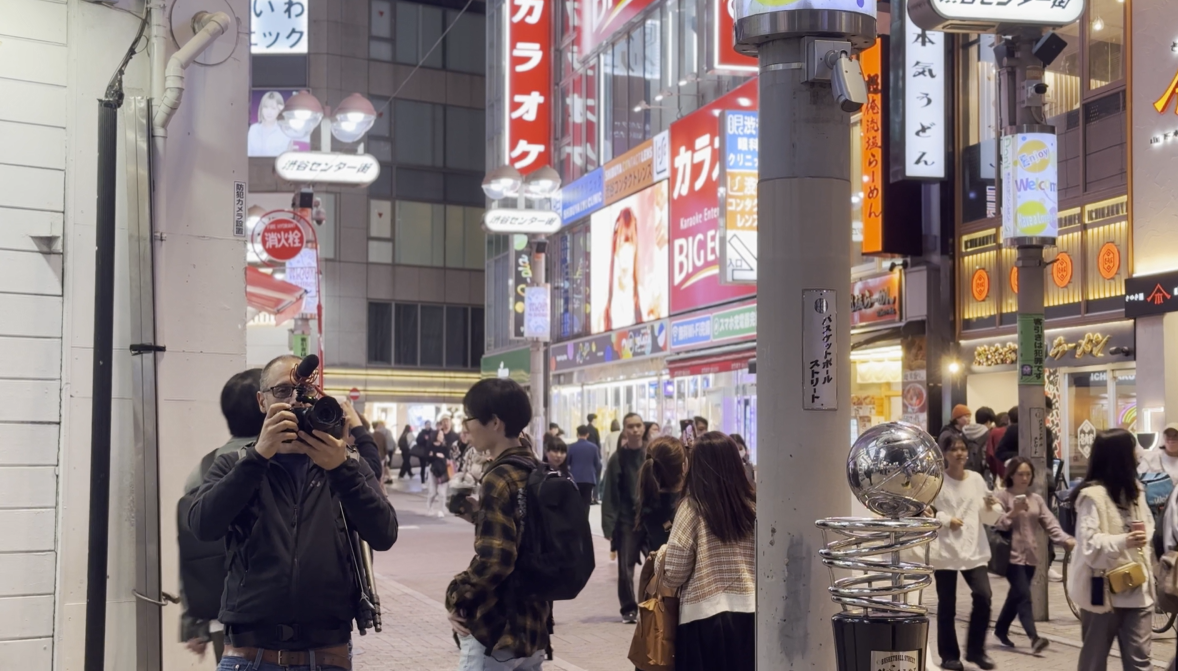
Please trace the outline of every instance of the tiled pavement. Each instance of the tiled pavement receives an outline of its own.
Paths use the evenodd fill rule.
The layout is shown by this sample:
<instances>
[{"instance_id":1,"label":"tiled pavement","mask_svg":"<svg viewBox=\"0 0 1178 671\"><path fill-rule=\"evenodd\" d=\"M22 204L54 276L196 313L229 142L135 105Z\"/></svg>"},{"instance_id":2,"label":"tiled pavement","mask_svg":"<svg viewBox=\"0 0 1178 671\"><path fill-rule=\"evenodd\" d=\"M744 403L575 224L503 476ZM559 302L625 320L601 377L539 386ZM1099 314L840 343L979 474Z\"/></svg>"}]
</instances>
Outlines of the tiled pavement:
<instances>
[{"instance_id":1,"label":"tiled pavement","mask_svg":"<svg viewBox=\"0 0 1178 671\"><path fill-rule=\"evenodd\" d=\"M359 671L454 671L459 657L441 604L445 589L453 575L463 569L471 556L471 525L455 518L441 519L424 517L424 497L394 491L391 496L402 525L400 540L390 552L379 554L376 561L384 624L384 632L355 638L355 668ZM599 538L597 549L597 570L578 600L556 604L555 662L545 664L546 669L569 671L624 671L634 668L625 661L633 627L620 624L617 609L614 565L609 560L607 543ZM1017 622L1012 629L1012 638L1018 647L1012 651L1002 647L990 636L989 653L1002 669L1045 671L1076 670L1080 646L1080 626L1064 601L1061 582L1050 583L1050 621L1039 624L1040 634L1051 641L1051 647L1041 656L1031 655L1028 642ZM1152 654L1156 668L1164 669L1175 653L1175 635L1173 630L1155 637ZM959 582L958 639L964 642L964 625L969 597L963 581ZM1006 596L1006 580L992 578L994 618ZM930 669L936 670L936 621L930 625ZM1108 669L1121 669L1115 645ZM935 596L930 589L924 600L935 612Z\"/></svg>"}]
</instances>

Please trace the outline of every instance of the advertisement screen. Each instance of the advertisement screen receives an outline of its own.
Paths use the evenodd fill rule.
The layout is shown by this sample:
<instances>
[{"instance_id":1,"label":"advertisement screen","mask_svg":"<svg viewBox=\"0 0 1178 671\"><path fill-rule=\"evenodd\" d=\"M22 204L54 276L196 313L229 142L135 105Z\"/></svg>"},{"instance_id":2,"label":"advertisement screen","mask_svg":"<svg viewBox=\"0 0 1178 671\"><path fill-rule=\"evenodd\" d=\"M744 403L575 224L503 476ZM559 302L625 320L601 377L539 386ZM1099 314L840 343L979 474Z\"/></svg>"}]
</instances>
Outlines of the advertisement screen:
<instances>
[{"instance_id":1,"label":"advertisement screen","mask_svg":"<svg viewBox=\"0 0 1178 671\"><path fill-rule=\"evenodd\" d=\"M1030 238L1055 239L1058 234L1058 179L1057 136L1052 133L1023 133L1001 137L1000 147L1003 176L1002 191L1003 206L1002 211L1004 240Z\"/></svg>"},{"instance_id":2,"label":"advertisement screen","mask_svg":"<svg viewBox=\"0 0 1178 671\"><path fill-rule=\"evenodd\" d=\"M665 181L615 203L593 214L591 220L591 320L593 333L601 333L663 318L668 314L668 187Z\"/></svg>"},{"instance_id":3,"label":"advertisement screen","mask_svg":"<svg viewBox=\"0 0 1178 671\"><path fill-rule=\"evenodd\" d=\"M294 90L271 90L258 89L251 91L250 124L247 137L247 156L252 157L277 157L289 151L310 151L310 137L292 139L279 128L277 121L286 101L298 91Z\"/></svg>"}]
</instances>

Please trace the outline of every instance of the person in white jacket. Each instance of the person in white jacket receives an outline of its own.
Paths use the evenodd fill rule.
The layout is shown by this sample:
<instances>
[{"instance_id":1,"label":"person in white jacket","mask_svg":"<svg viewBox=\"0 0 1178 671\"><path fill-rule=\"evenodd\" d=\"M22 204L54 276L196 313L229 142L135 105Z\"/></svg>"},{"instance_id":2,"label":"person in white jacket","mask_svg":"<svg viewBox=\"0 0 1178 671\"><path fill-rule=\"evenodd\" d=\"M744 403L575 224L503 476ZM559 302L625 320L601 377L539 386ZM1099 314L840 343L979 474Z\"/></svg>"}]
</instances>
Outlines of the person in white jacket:
<instances>
[{"instance_id":1,"label":"person in white jacket","mask_svg":"<svg viewBox=\"0 0 1178 671\"><path fill-rule=\"evenodd\" d=\"M1151 625L1153 600L1151 551L1146 547L1153 534L1154 522L1137 475L1134 436L1123 429L1112 429L1098 434L1093 444L1086 477L1072 495L1077 517L1075 534L1077 543L1072 559L1068 588L1070 596L1081 612L1083 646L1077 671L1105 671L1110 650L1114 639L1119 641L1123 670L1144 671L1151 669ZM1112 594L1105 573L1134 562L1144 566L1145 584L1130 590Z\"/></svg>"},{"instance_id":2,"label":"person in white jacket","mask_svg":"<svg viewBox=\"0 0 1178 671\"><path fill-rule=\"evenodd\" d=\"M962 437L955 437L947 442L948 449L944 450L945 476L943 486L932 506L942 526L930 551L930 562L933 568L938 600L937 612L938 652L942 660L941 668L947 671L960 671L963 667L955 626L957 575L962 574L971 591L972 600L965 659L986 671L997 668L984 651L991 610L991 590L987 569L991 548L983 525L995 523L1004 512L979 473L967 470L968 450Z\"/></svg>"}]
</instances>

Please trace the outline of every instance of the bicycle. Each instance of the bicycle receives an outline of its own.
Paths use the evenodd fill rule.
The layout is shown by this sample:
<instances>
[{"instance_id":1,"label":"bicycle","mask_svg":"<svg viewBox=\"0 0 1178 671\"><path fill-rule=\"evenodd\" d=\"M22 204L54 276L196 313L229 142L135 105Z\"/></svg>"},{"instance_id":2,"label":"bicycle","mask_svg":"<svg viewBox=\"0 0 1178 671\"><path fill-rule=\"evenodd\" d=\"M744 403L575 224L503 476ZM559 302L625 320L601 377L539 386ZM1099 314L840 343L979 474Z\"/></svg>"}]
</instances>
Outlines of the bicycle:
<instances>
[{"instance_id":1,"label":"bicycle","mask_svg":"<svg viewBox=\"0 0 1178 671\"><path fill-rule=\"evenodd\" d=\"M1155 597L1155 604L1151 628L1154 634L1162 634L1173 627L1178 616L1178 612L1167 612L1160 608L1160 600ZM1065 599L1074 616L1079 620L1080 612L1070 595L1068 588L1068 576L1072 550L1066 550L1062 562L1061 572L1063 577L1063 586ZM1156 591L1158 585L1154 584L1152 588Z\"/></svg>"}]
</instances>

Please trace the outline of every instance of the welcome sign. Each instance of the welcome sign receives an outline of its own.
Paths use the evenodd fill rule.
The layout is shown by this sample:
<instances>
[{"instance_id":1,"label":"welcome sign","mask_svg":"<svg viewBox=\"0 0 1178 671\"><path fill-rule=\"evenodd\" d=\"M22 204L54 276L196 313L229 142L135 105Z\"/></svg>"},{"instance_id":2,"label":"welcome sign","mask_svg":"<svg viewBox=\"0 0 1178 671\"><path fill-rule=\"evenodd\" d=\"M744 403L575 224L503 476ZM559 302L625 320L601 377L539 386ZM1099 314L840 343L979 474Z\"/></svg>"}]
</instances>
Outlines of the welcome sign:
<instances>
[{"instance_id":1,"label":"welcome sign","mask_svg":"<svg viewBox=\"0 0 1178 671\"><path fill-rule=\"evenodd\" d=\"M1001 144L1003 240L1038 240L1053 243L1058 234L1058 169L1057 136L1052 133L1022 133L1002 137Z\"/></svg>"}]
</instances>

